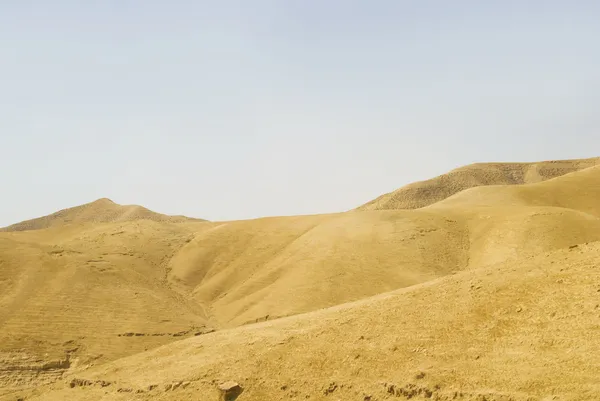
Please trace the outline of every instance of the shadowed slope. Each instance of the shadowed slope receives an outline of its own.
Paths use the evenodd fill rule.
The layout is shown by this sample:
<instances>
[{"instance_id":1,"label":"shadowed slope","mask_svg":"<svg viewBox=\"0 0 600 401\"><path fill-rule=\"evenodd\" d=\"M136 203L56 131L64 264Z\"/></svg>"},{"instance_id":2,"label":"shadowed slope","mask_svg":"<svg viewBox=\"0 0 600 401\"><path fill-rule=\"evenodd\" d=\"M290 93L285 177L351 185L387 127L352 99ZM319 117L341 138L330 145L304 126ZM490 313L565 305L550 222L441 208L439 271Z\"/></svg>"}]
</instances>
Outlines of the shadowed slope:
<instances>
[{"instance_id":1,"label":"shadowed slope","mask_svg":"<svg viewBox=\"0 0 600 401\"><path fill-rule=\"evenodd\" d=\"M554 178L600 164L600 158L591 158L589 159L582 159L536 162L532 163L479 163L461 167L429 180L412 183L392 192L381 196L356 209L358 210L416 209L436 203L468 188L491 185L513 185L535 183Z\"/></svg>"},{"instance_id":2,"label":"shadowed slope","mask_svg":"<svg viewBox=\"0 0 600 401\"><path fill-rule=\"evenodd\" d=\"M16 231L35 230L72 224L89 222L96 223L119 222L138 220L150 220L160 222L169 222L173 223L191 221L203 221L199 219L194 219L183 216L169 216L153 212L141 206L131 205L122 206L115 203L108 199L104 198L93 202L79 206L61 210L50 215L25 221L0 229L0 231Z\"/></svg>"},{"instance_id":3,"label":"shadowed slope","mask_svg":"<svg viewBox=\"0 0 600 401\"><path fill-rule=\"evenodd\" d=\"M52 389L37 389L44 400L118 400L133 399L125 391L139 392L134 399L180 400L185 399L217 400L216 384L228 380L238 381L244 387L243 400L328 399L368 400L407 399L514 401L595 401L600 391L597 375L600 352L600 313L597 296L600 286L600 271L596 263L600 257L600 244L594 243L573 249L565 249L510 263L463 273L421 285L321 311L219 332L178 342L96 368L76 376L75 384L88 382L92 385L71 389L65 384L58 384ZM111 383L106 389L92 384L97 381Z\"/></svg>"}]
</instances>

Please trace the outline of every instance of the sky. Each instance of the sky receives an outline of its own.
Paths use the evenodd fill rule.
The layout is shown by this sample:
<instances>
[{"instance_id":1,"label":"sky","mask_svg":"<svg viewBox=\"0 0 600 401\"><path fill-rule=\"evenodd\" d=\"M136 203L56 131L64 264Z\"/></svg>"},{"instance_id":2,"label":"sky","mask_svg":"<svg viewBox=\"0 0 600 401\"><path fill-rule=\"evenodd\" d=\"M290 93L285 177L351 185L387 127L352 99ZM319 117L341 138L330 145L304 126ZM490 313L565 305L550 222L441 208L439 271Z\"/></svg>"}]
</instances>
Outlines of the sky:
<instances>
[{"instance_id":1,"label":"sky","mask_svg":"<svg viewBox=\"0 0 600 401\"><path fill-rule=\"evenodd\" d=\"M105 197L121 204L139 204L161 213L221 220L345 211L411 182L430 178L467 163L491 161L532 161L600 156L600 1L350 0L170 0L110 0L93 2L74 0L0 0L0 227Z\"/></svg>"}]
</instances>

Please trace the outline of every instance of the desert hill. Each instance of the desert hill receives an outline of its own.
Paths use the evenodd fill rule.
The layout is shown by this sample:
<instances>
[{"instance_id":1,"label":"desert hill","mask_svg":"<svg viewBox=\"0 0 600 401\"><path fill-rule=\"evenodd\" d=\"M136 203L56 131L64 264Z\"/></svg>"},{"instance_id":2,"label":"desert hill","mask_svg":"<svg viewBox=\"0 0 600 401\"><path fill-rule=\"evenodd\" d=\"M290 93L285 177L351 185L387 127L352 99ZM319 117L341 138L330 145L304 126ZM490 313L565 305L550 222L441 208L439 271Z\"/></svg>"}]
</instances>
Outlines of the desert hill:
<instances>
[{"instance_id":1,"label":"desert hill","mask_svg":"<svg viewBox=\"0 0 600 401\"><path fill-rule=\"evenodd\" d=\"M160 222L183 222L192 220L201 221L200 219L194 219L183 216L168 216L151 211L141 206L133 205L119 205L107 198L103 198L93 202L59 211L50 215L21 222L4 228L0 228L0 231L18 231L35 230L60 226L67 224L73 224L90 222L93 223L99 223L133 221L142 219Z\"/></svg>"},{"instance_id":2,"label":"desert hill","mask_svg":"<svg viewBox=\"0 0 600 401\"><path fill-rule=\"evenodd\" d=\"M444 401L454 387L468 400L542 399L555 393L572 400L585 399L594 388L588 379L590 359L578 368L568 363L575 381L563 388L553 388L545 377L547 366L560 365L567 345L579 342L590 348L580 331L563 331L570 323L589 329L595 327L589 313L582 322L569 303L556 327L563 339L557 352L550 345L529 357L526 352L529 343L519 332L520 321L527 336L543 336L548 321L536 319L537 305L526 323L497 311L526 296L528 309L534 301L529 292L543 300L558 290L556 310L566 298L591 300L581 286L554 285L554 278L573 272L568 282L600 283L589 262L599 254L600 231L600 167L591 166L529 184L474 186L417 210L370 210L324 215L269 218L232 222L154 221L143 217L99 223L92 216L66 225L62 219L47 229L0 233L0 388L12 395L63 376L115 383L101 390L93 386L64 390L62 380L39 399L148 399L196 399L191 392L148 393L144 388L153 384L141 370L143 365L161 386L177 380L189 381L196 394L215 388L211 380L231 379L243 382L248 389L239 400L326 397L319 380L333 378L340 399L365 399L354 390L373 400L389 398L369 382L375 375L406 390L410 383ZM440 382L410 381L410 365L420 369L439 368ZM526 370L507 373L494 365L508 363L501 351L505 345ZM472 347L485 349L489 358L473 363L466 357ZM404 349L423 343L438 352L426 357ZM384 339L394 335L396 351L389 351ZM267 380L280 376L287 381L275 385ZM146 391L134 396L117 388ZM482 281L490 291L473 292ZM134 355L162 344L154 353ZM359 357L346 353L360 346ZM273 385L289 389L272 392ZM252 370L255 363L266 370Z\"/></svg>"},{"instance_id":3,"label":"desert hill","mask_svg":"<svg viewBox=\"0 0 600 401\"><path fill-rule=\"evenodd\" d=\"M72 225L42 230L0 234L0 388L28 384L30 380L46 380L44 375L53 373L53 369L43 368L58 364L64 367L77 367L111 360L180 338L209 330L204 311L196 304L184 299L166 285L167 268L166 262L186 240L193 237L193 231L180 224L140 220L135 222ZM5 375L15 369L24 371L23 375Z\"/></svg>"},{"instance_id":4,"label":"desert hill","mask_svg":"<svg viewBox=\"0 0 600 401\"><path fill-rule=\"evenodd\" d=\"M419 285L328 309L274 321L225 330L173 343L67 377L63 382L28 393L27 400L131 400L159 399L164 400L218 400L216 384L232 380L244 387L239 401L301 399L324 400L403 400L528 401L532 400L591 401L599 399L600 383L597 379L600 345L599 272L600 242L544 253L517 261L461 273Z\"/></svg>"},{"instance_id":5,"label":"desert hill","mask_svg":"<svg viewBox=\"0 0 600 401\"><path fill-rule=\"evenodd\" d=\"M418 210L394 210L357 212L328 215L264 219L225 223L205 231L183 247L170 261L169 281L199 302L208 305L215 319L223 328L263 319L291 315L351 301L424 282L462 270L480 267L600 239L600 166L573 173L535 184L473 188L437 204Z\"/></svg>"},{"instance_id":6,"label":"desert hill","mask_svg":"<svg viewBox=\"0 0 600 401\"><path fill-rule=\"evenodd\" d=\"M469 188L490 185L514 185L534 183L540 182L600 164L600 157L595 158L549 161L527 163L477 163L458 168L434 178L424 181L412 183L392 192L381 196L361 206L356 210L416 209L430 205Z\"/></svg>"}]
</instances>

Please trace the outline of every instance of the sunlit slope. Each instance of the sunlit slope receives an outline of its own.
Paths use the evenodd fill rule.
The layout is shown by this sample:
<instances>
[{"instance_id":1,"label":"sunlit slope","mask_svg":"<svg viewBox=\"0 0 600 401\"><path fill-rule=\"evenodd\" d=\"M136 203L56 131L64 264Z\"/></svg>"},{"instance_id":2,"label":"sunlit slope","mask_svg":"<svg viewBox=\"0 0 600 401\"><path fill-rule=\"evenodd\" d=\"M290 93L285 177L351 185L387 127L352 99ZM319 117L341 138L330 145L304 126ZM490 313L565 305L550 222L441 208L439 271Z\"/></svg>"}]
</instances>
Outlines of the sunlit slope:
<instances>
[{"instance_id":1,"label":"sunlit slope","mask_svg":"<svg viewBox=\"0 0 600 401\"><path fill-rule=\"evenodd\" d=\"M133 205L119 205L105 198L93 202L59 211L50 215L30 220L25 221L0 229L0 231L19 231L43 229L45 228L63 226L67 224L73 224L91 222L95 223L118 222L141 220L141 219L162 222L175 222L198 221L198 219L193 219L182 216L169 216L153 212L141 206Z\"/></svg>"},{"instance_id":2,"label":"sunlit slope","mask_svg":"<svg viewBox=\"0 0 600 401\"><path fill-rule=\"evenodd\" d=\"M211 305L211 316L224 325L235 325L259 319L278 317L322 308L433 279L457 270L465 265L468 241L461 223L436 214L398 211L369 213L275 218L226 223L204 232L183 248L171 261L170 281L177 287L187 291L196 301Z\"/></svg>"},{"instance_id":3,"label":"sunlit slope","mask_svg":"<svg viewBox=\"0 0 600 401\"><path fill-rule=\"evenodd\" d=\"M0 371L20 369L33 374L43 366L68 359L66 366L96 363L127 355L206 330L205 315L201 307L184 299L166 285L167 263L171 255L193 236L191 229L178 224L167 224L144 220L136 222L101 224L91 224L17 233L0 233ZM26 373L21 379L26 381L32 378Z\"/></svg>"},{"instance_id":4,"label":"sunlit slope","mask_svg":"<svg viewBox=\"0 0 600 401\"><path fill-rule=\"evenodd\" d=\"M549 180L533 184L516 186L492 186L471 188L446 199L428 209L443 208L470 208L476 206L538 206L568 208L580 211L600 217L600 205L598 201L600 194L600 166L595 166Z\"/></svg>"},{"instance_id":5,"label":"sunlit slope","mask_svg":"<svg viewBox=\"0 0 600 401\"><path fill-rule=\"evenodd\" d=\"M224 223L202 233L178 252L170 262L170 283L197 301L210 307L210 314L217 325L228 326L309 311L424 282L462 269L475 268L600 239L599 199L600 167L594 167L541 183L518 186L495 186L472 188L427 208L411 211L369 211L329 215L280 218Z\"/></svg>"},{"instance_id":6,"label":"sunlit slope","mask_svg":"<svg viewBox=\"0 0 600 401\"><path fill-rule=\"evenodd\" d=\"M40 230L0 233L0 382L38 380L40 367L58 364L70 372L205 331L205 327L223 328L312 311L427 282L464 271L522 263L533 256L600 239L600 167L592 167L533 184L473 187L419 210L378 210L311 216L285 217L214 223L140 220L108 223L71 223Z\"/></svg>"},{"instance_id":7,"label":"sunlit slope","mask_svg":"<svg viewBox=\"0 0 600 401\"><path fill-rule=\"evenodd\" d=\"M468 188L492 185L513 185L535 183L540 182L600 164L600 158L591 158L589 159L581 159L537 162L533 163L480 163L464 166L429 180L412 183L390 193L383 195L360 207L356 210L416 209L427 206L447 198Z\"/></svg>"},{"instance_id":8,"label":"sunlit slope","mask_svg":"<svg viewBox=\"0 0 600 401\"><path fill-rule=\"evenodd\" d=\"M492 186L471 188L421 210L451 216L458 216L466 221L470 239L470 265L476 267L486 264L500 262L509 258L536 254L543 251L565 247L583 242L600 240L600 166L575 172L546 181L534 184L515 186Z\"/></svg>"},{"instance_id":9,"label":"sunlit slope","mask_svg":"<svg viewBox=\"0 0 600 401\"><path fill-rule=\"evenodd\" d=\"M600 244L593 243L542 254L535 257L461 273L420 285L329 309L283 319L218 332L177 342L68 377L52 389L42 387L36 391L43 396L26 399L120 400L139 399L183 400L188 399L217 400L216 384L229 380L238 381L245 390L239 400L336 399L360 400L410 399L513 401L537 400L596 401L600 392L598 370L600 366L600 313L598 297L600 289ZM96 381L111 383L102 389Z\"/></svg>"}]
</instances>

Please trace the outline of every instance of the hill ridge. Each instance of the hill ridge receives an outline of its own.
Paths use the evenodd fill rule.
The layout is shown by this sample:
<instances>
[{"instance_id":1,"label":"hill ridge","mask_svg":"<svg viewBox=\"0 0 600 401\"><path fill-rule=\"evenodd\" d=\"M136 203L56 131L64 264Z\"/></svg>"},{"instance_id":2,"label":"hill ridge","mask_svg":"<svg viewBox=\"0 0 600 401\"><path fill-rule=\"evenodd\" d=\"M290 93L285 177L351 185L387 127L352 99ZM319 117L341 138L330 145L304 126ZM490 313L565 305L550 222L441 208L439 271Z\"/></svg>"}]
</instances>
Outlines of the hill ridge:
<instances>
[{"instance_id":1,"label":"hill ridge","mask_svg":"<svg viewBox=\"0 0 600 401\"><path fill-rule=\"evenodd\" d=\"M0 232L8 232L37 230L69 224L82 223L104 223L130 221L143 219L164 222L179 223L193 221L204 221L206 220L181 216L171 216L157 213L139 205L120 205L108 198L100 198L94 201L80 205L62 209L48 215L35 218L16 223L0 229Z\"/></svg>"},{"instance_id":2,"label":"hill ridge","mask_svg":"<svg viewBox=\"0 0 600 401\"><path fill-rule=\"evenodd\" d=\"M464 190L473 187L495 185L518 185L539 182L591 167L600 164L600 157L577 159L549 160L537 162L510 162L474 163L453 169L448 172L426 180L410 183L398 189L380 196L354 209L356 211L373 210L418 209L436 203Z\"/></svg>"}]
</instances>

